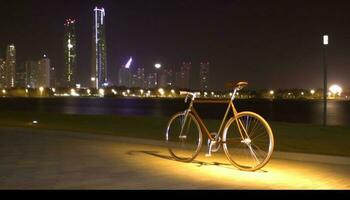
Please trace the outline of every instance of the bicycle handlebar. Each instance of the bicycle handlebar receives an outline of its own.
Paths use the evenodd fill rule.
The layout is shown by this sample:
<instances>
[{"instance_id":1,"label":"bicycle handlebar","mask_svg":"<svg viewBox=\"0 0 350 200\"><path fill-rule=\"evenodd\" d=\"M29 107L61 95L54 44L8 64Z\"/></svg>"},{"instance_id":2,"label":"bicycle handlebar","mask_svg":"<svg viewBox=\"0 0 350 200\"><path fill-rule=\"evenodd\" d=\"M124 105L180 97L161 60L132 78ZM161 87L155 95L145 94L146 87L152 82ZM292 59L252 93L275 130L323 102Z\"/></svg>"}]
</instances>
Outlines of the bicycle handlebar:
<instances>
[{"instance_id":1,"label":"bicycle handlebar","mask_svg":"<svg viewBox=\"0 0 350 200\"><path fill-rule=\"evenodd\" d=\"M185 103L187 103L189 97L192 97L191 100L192 98L192 102L196 97L196 93L189 92L185 91L181 91L180 94L186 94Z\"/></svg>"}]
</instances>

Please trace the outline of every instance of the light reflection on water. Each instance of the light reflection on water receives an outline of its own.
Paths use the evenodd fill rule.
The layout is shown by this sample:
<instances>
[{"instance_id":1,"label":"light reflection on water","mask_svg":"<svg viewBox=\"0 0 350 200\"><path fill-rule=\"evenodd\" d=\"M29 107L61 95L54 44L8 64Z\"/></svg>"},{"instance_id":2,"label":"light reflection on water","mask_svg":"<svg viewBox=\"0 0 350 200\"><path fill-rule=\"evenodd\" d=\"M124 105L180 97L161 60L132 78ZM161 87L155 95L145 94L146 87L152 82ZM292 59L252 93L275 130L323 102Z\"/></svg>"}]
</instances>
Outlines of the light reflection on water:
<instances>
[{"instance_id":1,"label":"light reflection on water","mask_svg":"<svg viewBox=\"0 0 350 200\"><path fill-rule=\"evenodd\" d=\"M2 98L0 101L0 111L19 111L42 112L49 112L71 114L104 115L115 115L136 116L140 115L147 116L169 116L186 108L186 104L181 100L171 100L167 99L163 100L157 99L125 99L103 98L36 98ZM283 100L277 100L273 101L265 100L239 100L234 103L237 107L238 111L252 111L258 113L268 120L289 122L308 123L321 124L323 117L323 101ZM327 120L329 125L350 125L350 101L328 101L328 115ZM226 105L210 104L200 104L194 106L201 116L207 118L222 118L226 109Z\"/></svg>"}]
</instances>

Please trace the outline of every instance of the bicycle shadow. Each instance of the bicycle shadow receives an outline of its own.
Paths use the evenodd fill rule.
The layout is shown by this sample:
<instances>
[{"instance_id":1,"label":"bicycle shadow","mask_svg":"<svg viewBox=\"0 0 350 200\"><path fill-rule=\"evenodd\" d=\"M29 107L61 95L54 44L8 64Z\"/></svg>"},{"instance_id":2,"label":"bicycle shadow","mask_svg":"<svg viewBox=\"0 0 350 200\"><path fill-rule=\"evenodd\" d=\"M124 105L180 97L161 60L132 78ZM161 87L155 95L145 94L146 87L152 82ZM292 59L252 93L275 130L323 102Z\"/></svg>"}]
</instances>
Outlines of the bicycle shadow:
<instances>
[{"instance_id":1,"label":"bicycle shadow","mask_svg":"<svg viewBox=\"0 0 350 200\"><path fill-rule=\"evenodd\" d=\"M125 154L132 156L133 156L136 154L144 154L155 157L172 161L177 162L182 162L176 160L171 156L164 155L162 154L158 151L130 151ZM195 164L198 166L196 167L211 166L217 166L227 168L229 169L241 171L241 170L235 168L230 164L218 162L209 162L197 160L195 160L189 163ZM256 172L265 173L269 171L261 170L260 170Z\"/></svg>"}]
</instances>

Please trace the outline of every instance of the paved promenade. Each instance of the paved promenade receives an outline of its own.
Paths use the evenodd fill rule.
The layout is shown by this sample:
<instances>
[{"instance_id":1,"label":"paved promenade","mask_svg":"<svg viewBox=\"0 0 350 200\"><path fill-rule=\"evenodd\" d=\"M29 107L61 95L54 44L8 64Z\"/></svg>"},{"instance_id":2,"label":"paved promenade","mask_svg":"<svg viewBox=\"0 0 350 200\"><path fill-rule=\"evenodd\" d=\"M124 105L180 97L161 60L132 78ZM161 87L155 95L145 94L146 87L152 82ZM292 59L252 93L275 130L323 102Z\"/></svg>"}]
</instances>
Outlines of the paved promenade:
<instances>
[{"instance_id":1,"label":"paved promenade","mask_svg":"<svg viewBox=\"0 0 350 200\"><path fill-rule=\"evenodd\" d=\"M246 172L240 171L230 165L222 152L215 154L210 158L205 158L203 152L194 163L182 163L171 160L166 148L157 142L108 136L98 136L86 134L68 133L51 131L8 129L1 128L0 133L0 189L350 189L350 163L348 158L316 156L311 155L278 153L264 169L258 172Z\"/></svg>"}]
</instances>

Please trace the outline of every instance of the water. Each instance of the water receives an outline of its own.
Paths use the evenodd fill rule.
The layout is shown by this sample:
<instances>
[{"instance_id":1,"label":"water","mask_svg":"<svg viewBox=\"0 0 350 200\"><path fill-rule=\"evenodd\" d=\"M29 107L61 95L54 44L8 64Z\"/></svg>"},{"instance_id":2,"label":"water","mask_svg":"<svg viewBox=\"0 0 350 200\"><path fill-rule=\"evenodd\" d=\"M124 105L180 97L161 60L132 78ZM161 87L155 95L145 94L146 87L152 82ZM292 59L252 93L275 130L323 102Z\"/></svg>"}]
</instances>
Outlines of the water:
<instances>
[{"instance_id":1,"label":"water","mask_svg":"<svg viewBox=\"0 0 350 200\"><path fill-rule=\"evenodd\" d=\"M185 109L187 105L183 100L177 99L127 99L105 98L14 98L2 98L0 101L0 111L19 111L42 112L49 112L69 114L106 115L140 116L164 116L168 117L175 113ZM234 102L238 111L252 111L258 113L268 120L273 121L293 122L304 123L322 124L323 114L323 101L287 100L276 100L272 101L266 100L238 100ZM350 125L350 101L329 101L328 106L328 125ZM200 115L205 118L218 119L222 118L226 110L226 104L199 104L194 106Z\"/></svg>"}]
</instances>

